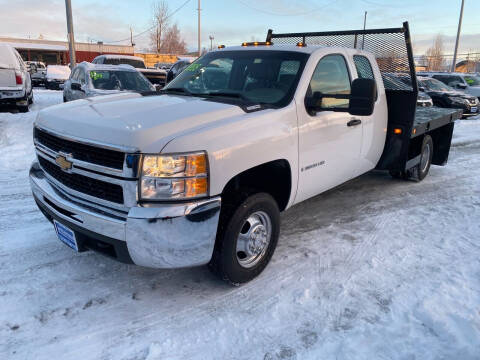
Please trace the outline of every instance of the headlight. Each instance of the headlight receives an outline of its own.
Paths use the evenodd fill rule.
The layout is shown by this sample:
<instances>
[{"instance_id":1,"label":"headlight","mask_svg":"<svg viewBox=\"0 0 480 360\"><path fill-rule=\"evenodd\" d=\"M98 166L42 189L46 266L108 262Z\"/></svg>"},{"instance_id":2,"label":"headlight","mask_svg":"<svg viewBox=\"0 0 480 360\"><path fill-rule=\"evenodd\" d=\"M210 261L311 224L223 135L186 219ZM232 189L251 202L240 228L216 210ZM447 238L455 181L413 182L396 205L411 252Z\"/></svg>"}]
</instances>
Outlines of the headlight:
<instances>
[{"instance_id":1,"label":"headlight","mask_svg":"<svg viewBox=\"0 0 480 360\"><path fill-rule=\"evenodd\" d=\"M196 152L198 153L186 154L154 155L144 155L142 165L140 184L140 197L144 200L158 200L187 199L208 196L208 180L207 157L205 152Z\"/></svg>"},{"instance_id":2,"label":"headlight","mask_svg":"<svg viewBox=\"0 0 480 360\"><path fill-rule=\"evenodd\" d=\"M459 104L464 105L468 104L468 101L465 99L458 97L452 97L454 98L450 98L451 102L455 104Z\"/></svg>"}]
</instances>

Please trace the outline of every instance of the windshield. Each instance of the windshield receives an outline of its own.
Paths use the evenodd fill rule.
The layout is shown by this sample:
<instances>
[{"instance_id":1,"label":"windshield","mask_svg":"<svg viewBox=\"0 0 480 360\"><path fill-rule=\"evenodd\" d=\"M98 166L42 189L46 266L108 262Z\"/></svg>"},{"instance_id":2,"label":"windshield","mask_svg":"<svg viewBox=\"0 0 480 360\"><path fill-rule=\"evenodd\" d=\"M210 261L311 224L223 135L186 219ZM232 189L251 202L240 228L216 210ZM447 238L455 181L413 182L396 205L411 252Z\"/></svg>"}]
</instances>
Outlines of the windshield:
<instances>
[{"instance_id":1,"label":"windshield","mask_svg":"<svg viewBox=\"0 0 480 360\"><path fill-rule=\"evenodd\" d=\"M468 76L464 76L464 78L466 82L469 86L480 86L480 77L474 76L470 76L470 75Z\"/></svg>"},{"instance_id":2,"label":"windshield","mask_svg":"<svg viewBox=\"0 0 480 360\"><path fill-rule=\"evenodd\" d=\"M408 78L399 77L391 76L393 75L382 74L382 78L386 89L405 90L412 90L411 82L409 83L408 84L409 79L409 77L407 81L403 80Z\"/></svg>"},{"instance_id":3,"label":"windshield","mask_svg":"<svg viewBox=\"0 0 480 360\"><path fill-rule=\"evenodd\" d=\"M277 107L286 106L291 100L309 54L297 52L265 50L238 50L236 51L219 51L211 52L198 59L187 67L163 89L167 91L180 91L186 95L211 97L216 99L221 98L233 98L244 103L267 104Z\"/></svg>"},{"instance_id":4,"label":"windshield","mask_svg":"<svg viewBox=\"0 0 480 360\"><path fill-rule=\"evenodd\" d=\"M101 70L89 71L89 73L94 89L103 90L137 91L140 92L154 90L152 85L139 73L135 71L121 71Z\"/></svg>"},{"instance_id":5,"label":"windshield","mask_svg":"<svg viewBox=\"0 0 480 360\"><path fill-rule=\"evenodd\" d=\"M418 81L421 82L423 87L429 90L436 91L440 91L447 92L454 91L454 89L446 85L440 81L435 79L429 78L431 79L426 79Z\"/></svg>"}]
</instances>

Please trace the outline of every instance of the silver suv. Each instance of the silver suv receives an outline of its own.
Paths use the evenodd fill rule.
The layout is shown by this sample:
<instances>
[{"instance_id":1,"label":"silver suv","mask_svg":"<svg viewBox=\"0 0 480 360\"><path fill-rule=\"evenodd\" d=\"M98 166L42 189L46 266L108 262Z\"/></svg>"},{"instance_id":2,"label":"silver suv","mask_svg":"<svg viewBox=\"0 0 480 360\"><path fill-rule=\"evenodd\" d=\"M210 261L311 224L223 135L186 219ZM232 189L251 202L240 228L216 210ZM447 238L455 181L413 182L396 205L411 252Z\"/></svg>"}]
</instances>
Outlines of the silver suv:
<instances>
[{"instance_id":1,"label":"silver suv","mask_svg":"<svg viewBox=\"0 0 480 360\"><path fill-rule=\"evenodd\" d=\"M16 105L20 112L28 112L29 106L33 101L33 95L30 74L27 67L17 50L7 44L0 44L0 105L5 104L11 104Z\"/></svg>"},{"instance_id":2,"label":"silver suv","mask_svg":"<svg viewBox=\"0 0 480 360\"><path fill-rule=\"evenodd\" d=\"M106 95L125 91L130 92L152 92L156 90L154 86L139 72L133 66L127 65L113 65L93 64L86 62L82 62L74 68L69 78L65 83L63 89L63 96L64 102L95 96Z\"/></svg>"}]
</instances>

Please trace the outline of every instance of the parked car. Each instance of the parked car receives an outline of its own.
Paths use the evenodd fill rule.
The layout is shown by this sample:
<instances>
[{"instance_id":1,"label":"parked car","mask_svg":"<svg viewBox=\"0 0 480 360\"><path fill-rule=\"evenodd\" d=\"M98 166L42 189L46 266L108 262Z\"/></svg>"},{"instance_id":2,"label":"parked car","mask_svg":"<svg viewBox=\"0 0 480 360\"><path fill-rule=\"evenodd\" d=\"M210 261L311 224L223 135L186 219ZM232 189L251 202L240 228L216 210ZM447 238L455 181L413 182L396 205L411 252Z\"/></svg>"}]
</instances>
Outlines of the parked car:
<instances>
[{"instance_id":1,"label":"parked car","mask_svg":"<svg viewBox=\"0 0 480 360\"><path fill-rule=\"evenodd\" d=\"M48 65L45 80L45 88L48 89L57 90L62 88L64 83L69 77L71 73L69 66L59 65Z\"/></svg>"},{"instance_id":2,"label":"parked car","mask_svg":"<svg viewBox=\"0 0 480 360\"><path fill-rule=\"evenodd\" d=\"M76 251L95 250L120 261L155 268L178 268L209 264L211 270L222 279L236 285L249 281L261 273L272 257L279 237L281 211L373 169L389 170L394 178L422 180L428 175L430 165L446 165L455 121L462 113L457 109L416 108L416 71L409 69L414 85L411 90L398 91L384 85L375 54L360 49L343 47L343 32L276 34L269 30L267 43L257 42L208 52L166 86L161 92L145 94L117 94L51 107L40 111L33 126L37 160L30 169L30 181L34 198L42 212L54 224L59 240ZM393 56L399 54L408 65L406 54L412 54L408 26L406 22L402 28L388 29L384 35L377 30L348 32L353 36L367 33L369 41L382 41ZM329 41L339 37L340 43L328 46L294 44L306 36ZM220 77L205 83L201 75L211 67L210 75ZM274 45L276 36L281 37L284 45ZM385 56L382 47L376 56ZM406 39L404 43L397 41L401 35Z\"/></svg>"},{"instance_id":3,"label":"parked car","mask_svg":"<svg viewBox=\"0 0 480 360\"><path fill-rule=\"evenodd\" d=\"M131 56L125 55L112 55L108 54L106 55L100 55L95 58L91 63L98 64L104 64L119 65L124 64L132 66L142 73L152 84L162 86L162 87L166 84L167 72L161 69L150 69L145 66L144 60L140 57Z\"/></svg>"},{"instance_id":4,"label":"parked car","mask_svg":"<svg viewBox=\"0 0 480 360\"><path fill-rule=\"evenodd\" d=\"M454 89L448 86L442 82L434 78L426 77L421 77L417 77L420 89L426 92L432 99L435 106L446 108L458 108L463 110L463 116L466 117L478 114L480 108L479 103L479 99L476 97Z\"/></svg>"},{"instance_id":5,"label":"parked car","mask_svg":"<svg viewBox=\"0 0 480 360\"><path fill-rule=\"evenodd\" d=\"M45 85L46 73L46 66L43 62L35 61L27 61L26 64L28 65L30 74L31 74L31 79L33 86Z\"/></svg>"},{"instance_id":6,"label":"parked car","mask_svg":"<svg viewBox=\"0 0 480 360\"><path fill-rule=\"evenodd\" d=\"M28 107L33 101L33 94L30 74L26 65L16 49L9 45L0 43L0 104L6 104L15 105L22 112L27 112L29 108Z\"/></svg>"},{"instance_id":7,"label":"parked car","mask_svg":"<svg viewBox=\"0 0 480 360\"><path fill-rule=\"evenodd\" d=\"M410 76L404 76L397 74L398 75L386 74L382 74L383 79L384 83L390 88L395 88L401 90L407 90L412 91L412 86ZM433 106L433 102L431 97L423 91L419 91L417 97L417 106L424 107L428 107Z\"/></svg>"},{"instance_id":8,"label":"parked car","mask_svg":"<svg viewBox=\"0 0 480 360\"><path fill-rule=\"evenodd\" d=\"M168 83L174 79L179 74L188 66L194 61L194 59L186 58L187 59L183 59L179 60L172 65L167 74L167 78L166 79L167 83Z\"/></svg>"},{"instance_id":9,"label":"parked car","mask_svg":"<svg viewBox=\"0 0 480 360\"><path fill-rule=\"evenodd\" d=\"M63 96L64 102L90 97L105 95L121 92L142 92L155 91L155 87L139 72L133 67L129 65L109 65L93 64L86 62L82 62L74 68L69 79L64 83Z\"/></svg>"},{"instance_id":10,"label":"parked car","mask_svg":"<svg viewBox=\"0 0 480 360\"><path fill-rule=\"evenodd\" d=\"M450 87L458 90L463 91L480 99L480 78L477 74L459 73L438 73L431 72L427 73L421 73L429 77L439 80Z\"/></svg>"},{"instance_id":11,"label":"parked car","mask_svg":"<svg viewBox=\"0 0 480 360\"><path fill-rule=\"evenodd\" d=\"M172 65L171 63L159 63L161 62L154 64L154 68L164 70L168 72L170 69Z\"/></svg>"}]
</instances>

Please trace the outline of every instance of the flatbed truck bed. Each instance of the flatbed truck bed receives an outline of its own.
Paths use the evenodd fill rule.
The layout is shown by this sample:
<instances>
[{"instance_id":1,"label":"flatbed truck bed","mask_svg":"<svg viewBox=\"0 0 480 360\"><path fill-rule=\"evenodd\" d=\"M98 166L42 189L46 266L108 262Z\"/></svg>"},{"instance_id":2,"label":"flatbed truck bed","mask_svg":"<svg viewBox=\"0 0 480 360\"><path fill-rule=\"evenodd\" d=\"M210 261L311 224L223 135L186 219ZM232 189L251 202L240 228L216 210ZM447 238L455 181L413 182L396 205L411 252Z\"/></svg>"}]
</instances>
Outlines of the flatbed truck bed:
<instances>
[{"instance_id":1,"label":"flatbed truck bed","mask_svg":"<svg viewBox=\"0 0 480 360\"><path fill-rule=\"evenodd\" d=\"M460 109L443 108L433 107L417 107L415 117L412 133L412 138L422 135L430 131L440 128L461 118L462 116L462 110Z\"/></svg>"}]
</instances>

